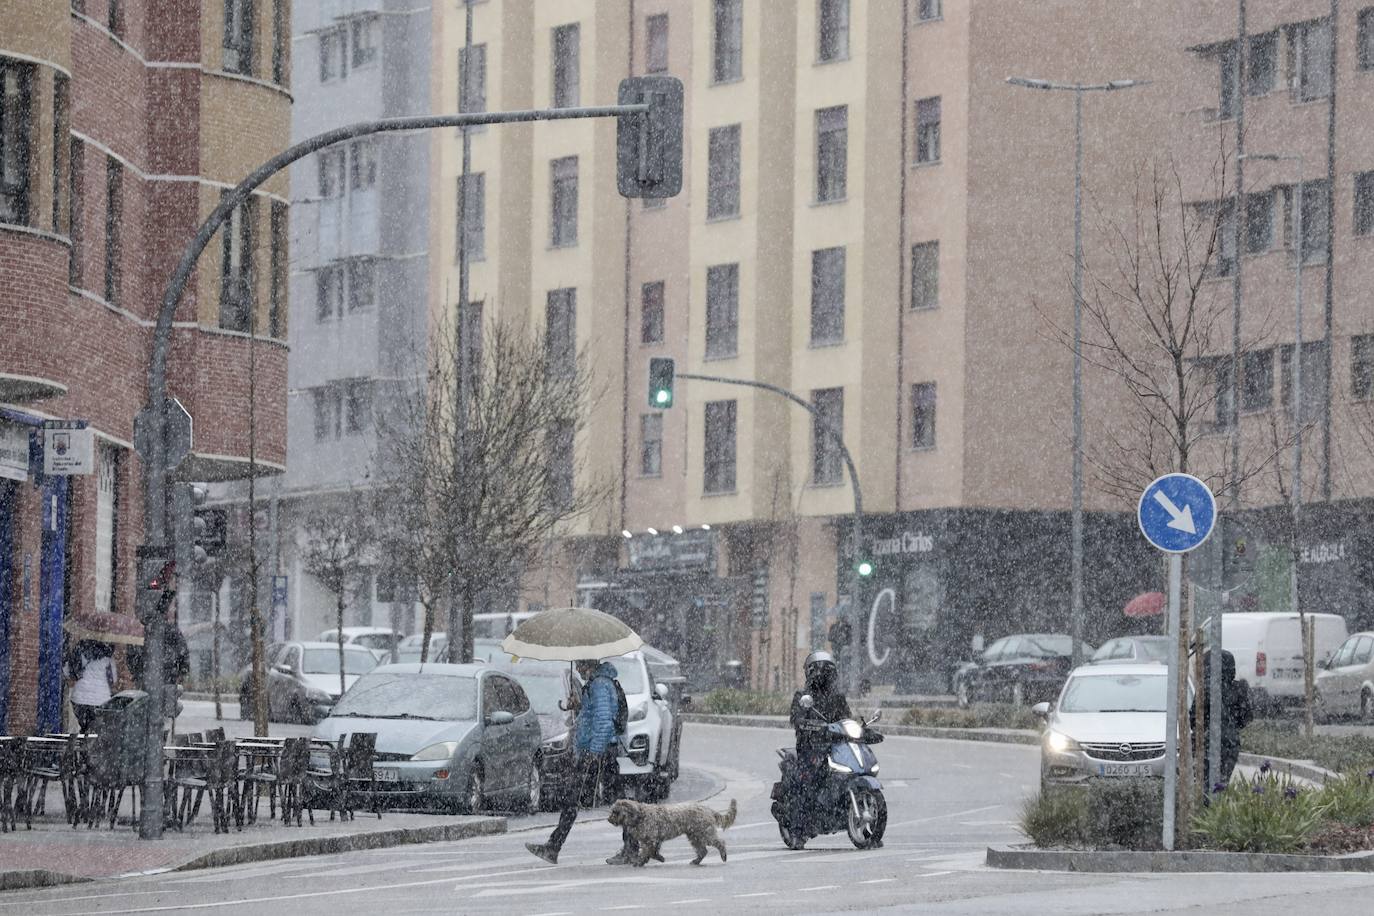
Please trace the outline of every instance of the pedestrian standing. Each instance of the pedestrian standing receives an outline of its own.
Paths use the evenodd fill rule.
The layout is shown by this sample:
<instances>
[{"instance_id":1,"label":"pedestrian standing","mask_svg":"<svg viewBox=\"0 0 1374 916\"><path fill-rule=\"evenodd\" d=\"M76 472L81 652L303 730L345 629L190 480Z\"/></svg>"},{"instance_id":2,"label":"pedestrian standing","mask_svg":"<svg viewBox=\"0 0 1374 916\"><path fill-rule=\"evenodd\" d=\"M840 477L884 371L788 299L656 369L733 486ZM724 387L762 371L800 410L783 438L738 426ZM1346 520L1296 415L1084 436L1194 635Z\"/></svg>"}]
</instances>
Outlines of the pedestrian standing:
<instances>
[{"instance_id":1,"label":"pedestrian standing","mask_svg":"<svg viewBox=\"0 0 1374 916\"><path fill-rule=\"evenodd\" d=\"M1212 653L1210 648L1203 653L1203 689L1201 693L1205 725L1204 740L1205 756L1203 765L1207 785L1213 787L1228 783L1238 761L1241 746L1240 731L1254 719L1249 697L1248 682L1237 679L1235 659L1230 651L1223 649L1221 653L1221 702L1222 710L1220 755L1220 773L1210 773L1210 714L1211 708L1210 697Z\"/></svg>"},{"instance_id":2,"label":"pedestrian standing","mask_svg":"<svg viewBox=\"0 0 1374 916\"><path fill-rule=\"evenodd\" d=\"M584 683L578 708L575 731L576 775L572 791L565 798L559 821L546 844L525 844L531 853L552 864L557 864L559 853L576 820L579 807L584 797L591 803L604 776L613 765L617 747L616 722L619 704L619 689L616 682L617 672L611 663L583 660L576 663L576 668ZM629 864L631 849L631 840L627 829L622 835L622 847L619 853L607 860L607 864Z\"/></svg>"},{"instance_id":3,"label":"pedestrian standing","mask_svg":"<svg viewBox=\"0 0 1374 916\"><path fill-rule=\"evenodd\" d=\"M70 693L70 698L81 733L89 733L93 724L97 709L110 700L117 677L113 656L113 646L108 643L96 640L80 640L71 652L65 665L67 677L73 681Z\"/></svg>"}]
</instances>

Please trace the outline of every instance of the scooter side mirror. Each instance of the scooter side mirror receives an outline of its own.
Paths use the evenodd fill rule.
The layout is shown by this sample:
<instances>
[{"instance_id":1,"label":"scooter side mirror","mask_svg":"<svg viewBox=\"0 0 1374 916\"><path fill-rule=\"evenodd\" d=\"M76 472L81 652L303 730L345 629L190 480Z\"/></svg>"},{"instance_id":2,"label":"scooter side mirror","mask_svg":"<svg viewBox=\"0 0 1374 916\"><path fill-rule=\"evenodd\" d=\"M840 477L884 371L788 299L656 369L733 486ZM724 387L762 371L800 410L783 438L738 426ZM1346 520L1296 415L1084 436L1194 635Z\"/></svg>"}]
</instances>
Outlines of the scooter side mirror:
<instances>
[{"instance_id":1,"label":"scooter side mirror","mask_svg":"<svg viewBox=\"0 0 1374 916\"><path fill-rule=\"evenodd\" d=\"M814 699L808 694L804 694L799 698L798 702L802 709L809 710L814 707Z\"/></svg>"},{"instance_id":2,"label":"scooter side mirror","mask_svg":"<svg viewBox=\"0 0 1374 916\"><path fill-rule=\"evenodd\" d=\"M876 710L872 716L869 720L870 723L874 723L879 721L882 716L882 712L881 708Z\"/></svg>"},{"instance_id":3,"label":"scooter side mirror","mask_svg":"<svg viewBox=\"0 0 1374 916\"><path fill-rule=\"evenodd\" d=\"M1032 714L1043 721L1048 719L1051 705L1047 702L1040 702L1031 707Z\"/></svg>"}]
</instances>

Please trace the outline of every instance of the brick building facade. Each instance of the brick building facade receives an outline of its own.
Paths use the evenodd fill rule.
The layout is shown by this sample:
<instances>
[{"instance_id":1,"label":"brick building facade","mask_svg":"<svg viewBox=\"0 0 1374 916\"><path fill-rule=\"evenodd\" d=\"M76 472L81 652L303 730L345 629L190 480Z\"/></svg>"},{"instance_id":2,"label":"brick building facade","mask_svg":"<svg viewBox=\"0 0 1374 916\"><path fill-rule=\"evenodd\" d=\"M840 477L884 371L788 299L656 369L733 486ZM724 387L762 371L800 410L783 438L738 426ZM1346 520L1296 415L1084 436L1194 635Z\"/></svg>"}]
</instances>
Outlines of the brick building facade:
<instances>
[{"instance_id":1,"label":"brick building facade","mask_svg":"<svg viewBox=\"0 0 1374 916\"><path fill-rule=\"evenodd\" d=\"M132 448L134 416L146 400L146 374L157 304L184 244L226 191L289 139L290 0L73 0L69 3L0 0L0 250L0 732L20 733L61 726L63 640L97 631L132 643L141 630L133 618L133 555L142 535L141 467ZM210 244L176 314L169 366L170 390L195 418L195 447L178 474L188 480L232 480L247 473L250 349L255 349L257 460L262 467L280 470L285 460L287 175L267 183ZM43 475L43 422L79 419L95 432L94 473L69 477Z\"/></svg>"}]
</instances>

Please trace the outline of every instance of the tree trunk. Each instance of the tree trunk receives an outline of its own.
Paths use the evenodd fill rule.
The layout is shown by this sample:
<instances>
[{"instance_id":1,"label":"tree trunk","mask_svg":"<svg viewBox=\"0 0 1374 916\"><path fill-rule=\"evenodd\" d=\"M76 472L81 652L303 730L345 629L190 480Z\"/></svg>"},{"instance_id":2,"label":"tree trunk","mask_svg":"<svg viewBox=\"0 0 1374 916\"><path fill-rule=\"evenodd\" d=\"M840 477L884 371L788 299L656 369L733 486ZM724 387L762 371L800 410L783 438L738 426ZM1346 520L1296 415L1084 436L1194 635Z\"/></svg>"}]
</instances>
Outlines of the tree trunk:
<instances>
[{"instance_id":1,"label":"tree trunk","mask_svg":"<svg viewBox=\"0 0 1374 916\"><path fill-rule=\"evenodd\" d=\"M434 617L434 607L432 602L423 602L424 614L422 628L422 638L420 660L421 664L427 663L433 631Z\"/></svg>"},{"instance_id":2,"label":"tree trunk","mask_svg":"<svg viewBox=\"0 0 1374 916\"><path fill-rule=\"evenodd\" d=\"M460 651L458 657L459 663L470 663L473 659L473 622L476 599L476 590L471 579L465 578L462 587L462 610ZM454 646L454 638L451 632L449 638L449 645Z\"/></svg>"},{"instance_id":3,"label":"tree trunk","mask_svg":"<svg viewBox=\"0 0 1374 916\"><path fill-rule=\"evenodd\" d=\"M339 661L340 697L345 692L344 637L343 633L345 604L344 597L344 587L341 582L336 605L336 631Z\"/></svg>"}]
</instances>

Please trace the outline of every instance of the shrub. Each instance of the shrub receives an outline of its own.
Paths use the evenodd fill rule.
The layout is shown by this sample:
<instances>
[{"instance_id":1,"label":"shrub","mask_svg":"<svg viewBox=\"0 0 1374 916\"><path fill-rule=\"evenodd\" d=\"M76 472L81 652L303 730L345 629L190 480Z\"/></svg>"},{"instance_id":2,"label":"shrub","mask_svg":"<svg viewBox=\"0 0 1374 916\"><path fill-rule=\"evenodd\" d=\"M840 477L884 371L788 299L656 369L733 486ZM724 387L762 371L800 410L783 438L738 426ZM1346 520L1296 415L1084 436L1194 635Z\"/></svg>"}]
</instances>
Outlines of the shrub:
<instances>
[{"instance_id":1,"label":"shrub","mask_svg":"<svg viewBox=\"0 0 1374 916\"><path fill-rule=\"evenodd\" d=\"M1043 847L1154 849L1160 848L1162 828L1162 781L1153 779L1091 780L1085 787L1052 787L1027 801L1023 807L1019 824L1021 830L1035 845Z\"/></svg>"},{"instance_id":2,"label":"shrub","mask_svg":"<svg viewBox=\"0 0 1374 916\"><path fill-rule=\"evenodd\" d=\"M1053 788L1025 800L1019 820L1019 828L1037 847L1082 847L1088 845L1089 823L1087 793L1071 788Z\"/></svg>"},{"instance_id":3,"label":"shrub","mask_svg":"<svg viewBox=\"0 0 1374 916\"><path fill-rule=\"evenodd\" d=\"M909 708L901 715L900 724L914 726L957 728L990 728L1037 729L1041 724L1028 708L1007 704L977 704L964 709L932 708Z\"/></svg>"},{"instance_id":4,"label":"shrub","mask_svg":"<svg viewBox=\"0 0 1374 916\"><path fill-rule=\"evenodd\" d=\"M1235 852L1280 853L1296 852L1304 848L1323 823L1324 812L1317 790L1302 788L1286 776L1263 769L1252 778L1237 777L1220 792L1213 794L1209 803L1192 820L1192 830L1208 847Z\"/></svg>"},{"instance_id":5,"label":"shrub","mask_svg":"<svg viewBox=\"0 0 1374 916\"><path fill-rule=\"evenodd\" d=\"M1322 808L1325 819L1350 827L1365 827L1374 826L1374 770L1359 774L1349 773L1328 782L1315 793L1317 804Z\"/></svg>"},{"instance_id":6,"label":"shrub","mask_svg":"<svg viewBox=\"0 0 1374 916\"><path fill-rule=\"evenodd\" d=\"M725 688L718 688L707 693L701 700L700 707L703 713L722 715L786 715L790 713L791 695L747 691Z\"/></svg>"}]
</instances>

